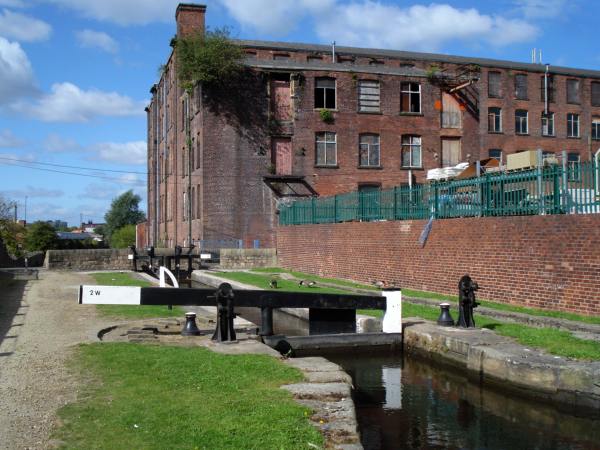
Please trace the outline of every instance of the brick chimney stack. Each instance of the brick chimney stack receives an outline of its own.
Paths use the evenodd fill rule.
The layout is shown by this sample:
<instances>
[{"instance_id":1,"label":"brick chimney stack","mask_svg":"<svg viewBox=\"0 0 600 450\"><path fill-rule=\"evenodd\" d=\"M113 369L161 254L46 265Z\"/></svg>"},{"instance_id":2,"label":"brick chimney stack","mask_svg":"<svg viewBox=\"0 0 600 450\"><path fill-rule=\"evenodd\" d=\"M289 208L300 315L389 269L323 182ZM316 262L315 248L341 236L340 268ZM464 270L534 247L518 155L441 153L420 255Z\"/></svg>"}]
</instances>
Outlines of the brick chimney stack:
<instances>
[{"instance_id":1,"label":"brick chimney stack","mask_svg":"<svg viewBox=\"0 0 600 450\"><path fill-rule=\"evenodd\" d=\"M177 35L178 37L196 34L204 34L205 30L205 16L206 6L197 4L180 3L177 7L176 11Z\"/></svg>"}]
</instances>

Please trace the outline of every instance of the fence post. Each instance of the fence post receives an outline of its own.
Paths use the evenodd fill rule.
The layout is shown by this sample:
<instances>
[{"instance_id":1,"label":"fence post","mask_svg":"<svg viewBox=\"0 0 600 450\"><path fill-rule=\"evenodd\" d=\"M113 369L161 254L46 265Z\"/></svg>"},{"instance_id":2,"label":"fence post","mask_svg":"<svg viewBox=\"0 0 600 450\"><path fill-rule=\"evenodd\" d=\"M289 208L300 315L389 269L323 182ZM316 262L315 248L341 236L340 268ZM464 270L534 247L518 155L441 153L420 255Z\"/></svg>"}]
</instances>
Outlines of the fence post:
<instances>
[{"instance_id":1,"label":"fence post","mask_svg":"<svg viewBox=\"0 0 600 450\"><path fill-rule=\"evenodd\" d=\"M559 168L557 165L552 168L553 184L553 214L559 214L561 211L560 205L561 201Z\"/></svg>"},{"instance_id":2,"label":"fence post","mask_svg":"<svg viewBox=\"0 0 600 450\"><path fill-rule=\"evenodd\" d=\"M316 218L316 201L315 197L312 197L311 200L311 222L312 224L316 224L317 223Z\"/></svg>"},{"instance_id":3,"label":"fence post","mask_svg":"<svg viewBox=\"0 0 600 450\"><path fill-rule=\"evenodd\" d=\"M397 209L398 189L398 186L394 186L393 191L393 216L394 220L398 220Z\"/></svg>"},{"instance_id":4,"label":"fence post","mask_svg":"<svg viewBox=\"0 0 600 450\"><path fill-rule=\"evenodd\" d=\"M334 195L334 223L337 223L338 221L338 194Z\"/></svg>"},{"instance_id":5,"label":"fence post","mask_svg":"<svg viewBox=\"0 0 600 450\"><path fill-rule=\"evenodd\" d=\"M437 219L438 218L439 198L439 191L437 182L435 182L434 187L434 206L433 217Z\"/></svg>"}]
</instances>

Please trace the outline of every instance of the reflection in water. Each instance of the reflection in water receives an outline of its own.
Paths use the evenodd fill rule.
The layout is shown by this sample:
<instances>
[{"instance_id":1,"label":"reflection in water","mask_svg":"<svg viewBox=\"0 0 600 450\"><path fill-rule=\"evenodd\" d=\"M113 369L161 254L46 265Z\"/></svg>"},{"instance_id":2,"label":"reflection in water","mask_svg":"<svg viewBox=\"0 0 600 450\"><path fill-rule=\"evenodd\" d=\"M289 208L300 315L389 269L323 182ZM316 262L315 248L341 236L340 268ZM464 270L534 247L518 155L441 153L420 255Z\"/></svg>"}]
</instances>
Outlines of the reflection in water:
<instances>
[{"instance_id":1,"label":"reflection in water","mask_svg":"<svg viewBox=\"0 0 600 450\"><path fill-rule=\"evenodd\" d=\"M598 421L560 413L550 406L512 397L474 384L459 374L440 369L416 360L402 357L334 356L327 357L343 366L353 379L355 388L355 400L363 444L366 449L586 449L600 449L600 429Z\"/></svg>"}]
</instances>

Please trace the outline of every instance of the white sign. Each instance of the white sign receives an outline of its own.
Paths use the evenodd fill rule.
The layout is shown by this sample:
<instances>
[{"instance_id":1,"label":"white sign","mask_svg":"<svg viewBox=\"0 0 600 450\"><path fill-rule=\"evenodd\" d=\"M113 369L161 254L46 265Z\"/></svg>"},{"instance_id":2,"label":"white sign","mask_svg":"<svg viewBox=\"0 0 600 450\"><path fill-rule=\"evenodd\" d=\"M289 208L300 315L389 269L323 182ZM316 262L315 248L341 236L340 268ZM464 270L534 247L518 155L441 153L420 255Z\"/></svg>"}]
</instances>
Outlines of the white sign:
<instances>
[{"instance_id":1,"label":"white sign","mask_svg":"<svg viewBox=\"0 0 600 450\"><path fill-rule=\"evenodd\" d=\"M386 312L383 319L382 328L384 333L402 333L402 295L400 290L395 291L383 291L383 295L386 297Z\"/></svg>"},{"instance_id":2,"label":"white sign","mask_svg":"<svg viewBox=\"0 0 600 450\"><path fill-rule=\"evenodd\" d=\"M80 286L79 304L102 304L125 305L140 305L141 301L141 288L139 287L108 286L86 285Z\"/></svg>"},{"instance_id":3,"label":"white sign","mask_svg":"<svg viewBox=\"0 0 600 450\"><path fill-rule=\"evenodd\" d=\"M209 253L201 253L200 256L201 259L204 260L208 260L212 258L212 255Z\"/></svg>"}]
</instances>

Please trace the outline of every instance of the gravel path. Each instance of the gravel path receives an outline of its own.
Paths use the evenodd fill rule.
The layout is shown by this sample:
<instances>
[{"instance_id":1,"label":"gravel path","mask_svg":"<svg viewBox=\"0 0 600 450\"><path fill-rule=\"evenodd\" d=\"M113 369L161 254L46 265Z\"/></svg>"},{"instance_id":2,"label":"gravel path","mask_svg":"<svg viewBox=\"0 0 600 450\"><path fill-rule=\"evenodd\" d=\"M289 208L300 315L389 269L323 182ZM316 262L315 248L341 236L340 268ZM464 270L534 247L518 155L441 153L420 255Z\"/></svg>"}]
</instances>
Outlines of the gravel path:
<instances>
[{"instance_id":1,"label":"gravel path","mask_svg":"<svg viewBox=\"0 0 600 450\"><path fill-rule=\"evenodd\" d=\"M0 290L0 449L41 449L54 447L54 443L49 440L49 435L56 422L56 411L64 405L76 400L78 389L77 383L64 366L77 343L95 341L97 330L116 322L97 317L95 307L77 305L78 284L93 284L92 279L87 275L70 272L54 272L40 271L40 280L14 283L8 288Z\"/></svg>"}]
</instances>

